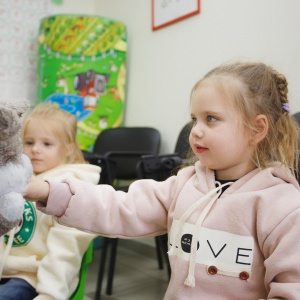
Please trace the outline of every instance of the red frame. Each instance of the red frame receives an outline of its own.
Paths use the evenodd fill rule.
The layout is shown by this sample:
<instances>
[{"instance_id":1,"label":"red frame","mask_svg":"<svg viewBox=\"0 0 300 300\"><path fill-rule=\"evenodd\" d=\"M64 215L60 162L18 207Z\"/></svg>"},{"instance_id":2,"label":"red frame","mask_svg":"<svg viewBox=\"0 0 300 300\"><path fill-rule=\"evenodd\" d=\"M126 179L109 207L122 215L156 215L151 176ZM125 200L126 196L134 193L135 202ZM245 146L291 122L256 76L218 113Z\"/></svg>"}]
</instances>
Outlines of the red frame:
<instances>
[{"instance_id":1,"label":"red frame","mask_svg":"<svg viewBox=\"0 0 300 300\"><path fill-rule=\"evenodd\" d=\"M171 19L168 21L159 25L155 25L155 5L158 0L152 0L152 30L154 31L182 20L189 17L200 13L200 0L195 0L196 4L197 2L197 6L196 10L181 16L173 19Z\"/></svg>"}]
</instances>

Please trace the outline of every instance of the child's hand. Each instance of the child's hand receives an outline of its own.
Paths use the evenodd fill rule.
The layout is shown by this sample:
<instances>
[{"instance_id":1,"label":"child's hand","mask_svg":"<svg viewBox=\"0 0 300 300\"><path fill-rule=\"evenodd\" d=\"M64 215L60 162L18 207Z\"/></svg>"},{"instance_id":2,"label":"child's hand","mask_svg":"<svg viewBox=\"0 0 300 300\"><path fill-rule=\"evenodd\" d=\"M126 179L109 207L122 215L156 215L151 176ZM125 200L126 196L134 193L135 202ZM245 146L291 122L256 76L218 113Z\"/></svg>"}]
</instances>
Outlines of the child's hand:
<instances>
[{"instance_id":1,"label":"child's hand","mask_svg":"<svg viewBox=\"0 0 300 300\"><path fill-rule=\"evenodd\" d=\"M26 188L26 190L24 194L23 193L23 197L30 201L34 202L39 201L46 203L48 198L50 189L48 183L34 176L32 176Z\"/></svg>"}]
</instances>

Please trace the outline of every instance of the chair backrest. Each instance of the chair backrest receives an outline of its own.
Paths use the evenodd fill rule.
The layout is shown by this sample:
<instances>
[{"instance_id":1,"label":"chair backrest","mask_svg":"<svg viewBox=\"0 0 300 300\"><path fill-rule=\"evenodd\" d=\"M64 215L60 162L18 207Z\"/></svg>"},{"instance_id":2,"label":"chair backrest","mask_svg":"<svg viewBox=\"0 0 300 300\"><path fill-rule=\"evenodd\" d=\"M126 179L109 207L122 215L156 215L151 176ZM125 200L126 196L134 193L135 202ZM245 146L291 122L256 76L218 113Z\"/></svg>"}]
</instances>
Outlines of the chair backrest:
<instances>
[{"instance_id":1,"label":"chair backrest","mask_svg":"<svg viewBox=\"0 0 300 300\"><path fill-rule=\"evenodd\" d=\"M150 178L158 181L162 181L166 179L171 175L177 172L178 167L182 165L187 157L188 152L190 151L189 136L190 131L192 126L192 122L187 122L181 130L178 136L176 144L174 153L161 155L143 155L140 162L137 166L137 171L140 178Z\"/></svg>"},{"instance_id":2,"label":"chair backrest","mask_svg":"<svg viewBox=\"0 0 300 300\"><path fill-rule=\"evenodd\" d=\"M300 128L300 112L298 112L293 115L293 116L296 122L297 122ZM298 177L297 179L300 185L300 155L299 155L298 170ZM299 146L300 148L300 145Z\"/></svg>"},{"instance_id":3,"label":"chair backrest","mask_svg":"<svg viewBox=\"0 0 300 300\"><path fill-rule=\"evenodd\" d=\"M175 149L175 153L176 153L182 158L186 158L188 153L190 150L191 149L189 143L189 136L191 129L192 125L191 122L188 122L182 129L179 134L176 144Z\"/></svg>"},{"instance_id":4,"label":"chair backrest","mask_svg":"<svg viewBox=\"0 0 300 300\"><path fill-rule=\"evenodd\" d=\"M177 167L178 167L183 163L183 159L177 154L165 154L163 155L143 155L140 161L137 166L137 173L140 179L153 179L157 181L163 181L172 175L176 173L175 171Z\"/></svg>"},{"instance_id":5,"label":"chair backrest","mask_svg":"<svg viewBox=\"0 0 300 300\"><path fill-rule=\"evenodd\" d=\"M142 155L151 154L158 154L160 147L161 136L159 131L157 129L150 127L120 127L116 128L109 128L100 133L95 142L93 153L103 155L115 166L114 178L118 179L131 180L137 178L136 170L136 166Z\"/></svg>"},{"instance_id":6,"label":"chair backrest","mask_svg":"<svg viewBox=\"0 0 300 300\"><path fill-rule=\"evenodd\" d=\"M298 112L293 115L293 116L296 121L298 124L299 126L300 124L300 112Z\"/></svg>"}]
</instances>

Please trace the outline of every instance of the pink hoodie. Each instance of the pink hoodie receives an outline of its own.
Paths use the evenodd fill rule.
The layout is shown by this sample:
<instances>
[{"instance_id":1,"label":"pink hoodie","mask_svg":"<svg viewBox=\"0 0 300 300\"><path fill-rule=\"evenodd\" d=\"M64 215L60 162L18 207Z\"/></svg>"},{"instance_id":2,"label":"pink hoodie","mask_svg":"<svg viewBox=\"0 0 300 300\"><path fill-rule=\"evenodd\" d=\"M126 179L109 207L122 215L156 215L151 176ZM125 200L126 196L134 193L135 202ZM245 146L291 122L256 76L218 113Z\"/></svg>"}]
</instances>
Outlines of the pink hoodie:
<instances>
[{"instance_id":1,"label":"pink hoodie","mask_svg":"<svg viewBox=\"0 0 300 300\"><path fill-rule=\"evenodd\" d=\"M50 193L47 206L43 207L38 203L43 212L55 215L59 223L104 236L124 238L140 238L158 235L169 232L169 253L172 275L165 299L231 299L300 299L300 195L298 183L290 173L277 165L263 170L256 169L230 185L221 196L215 181L214 172L202 166L198 161L194 167L187 167L174 176L163 182L158 182L151 180L140 180L133 183L127 193L114 191L112 187L107 185L97 186L75 179L67 179L64 183L50 182Z\"/></svg>"}]
</instances>

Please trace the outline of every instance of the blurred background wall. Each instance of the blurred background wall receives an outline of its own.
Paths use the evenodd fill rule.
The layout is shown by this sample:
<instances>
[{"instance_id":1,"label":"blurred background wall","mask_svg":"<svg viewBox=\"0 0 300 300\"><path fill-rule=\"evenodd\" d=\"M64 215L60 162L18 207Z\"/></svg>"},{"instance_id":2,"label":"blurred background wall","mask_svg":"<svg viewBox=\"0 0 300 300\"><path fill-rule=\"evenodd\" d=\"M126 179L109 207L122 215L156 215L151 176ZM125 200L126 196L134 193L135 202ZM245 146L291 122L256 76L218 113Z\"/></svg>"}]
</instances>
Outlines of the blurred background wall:
<instances>
[{"instance_id":1,"label":"blurred background wall","mask_svg":"<svg viewBox=\"0 0 300 300\"><path fill-rule=\"evenodd\" d=\"M201 13L152 32L151 19L151 0L64 0L61 5L48 5L43 14L56 13L89 14L108 17L126 23L128 34L127 76L125 115L125 126L153 126L160 130L162 137L161 153L168 153L173 151L179 131L189 119L189 96L194 83L214 67L224 62L236 60L259 60L271 65L287 77L289 84L289 97L293 114L300 110L300 88L298 71L300 66L300 20L299 16L300 6L300 1L296 0L283 1L279 0L201 0ZM0 75L1 98L5 97L11 101L18 97L29 97L34 102L34 91L30 88L30 92L19 83L12 83L7 78L4 82ZM0 25L8 25L1 16L1 11L6 5L7 1L0 0ZM7 63L1 49L0 66L2 73ZM43 16L36 14L31 28L38 30L38 19ZM27 78L31 73L30 84L34 83L34 73L28 71ZM28 5L35 0L22 0L23 5ZM10 38L18 42L18 38L10 34ZM3 38L3 27L0 27L0 33ZM17 5L20 1L10 0ZM32 32L31 39L35 38ZM39 0L43 3L47 0Z\"/></svg>"}]
</instances>

